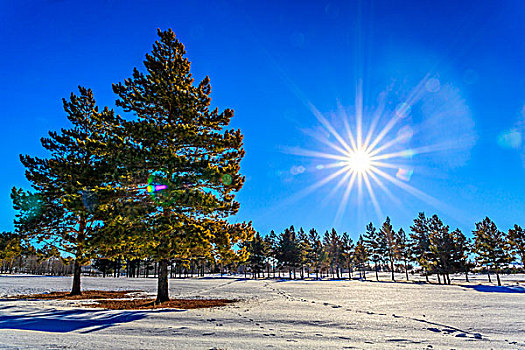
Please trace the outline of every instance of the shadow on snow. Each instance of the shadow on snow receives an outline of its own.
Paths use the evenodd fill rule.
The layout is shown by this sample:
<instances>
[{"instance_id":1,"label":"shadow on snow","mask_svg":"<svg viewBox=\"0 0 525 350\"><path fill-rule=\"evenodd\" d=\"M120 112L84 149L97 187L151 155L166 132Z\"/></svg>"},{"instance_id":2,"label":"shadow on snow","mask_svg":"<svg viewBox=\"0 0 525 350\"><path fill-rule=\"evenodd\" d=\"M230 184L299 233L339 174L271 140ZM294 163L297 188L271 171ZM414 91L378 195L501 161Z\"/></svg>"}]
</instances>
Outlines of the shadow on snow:
<instances>
[{"instance_id":1,"label":"shadow on snow","mask_svg":"<svg viewBox=\"0 0 525 350\"><path fill-rule=\"evenodd\" d=\"M519 286L498 286L478 285L462 285L463 288L469 288L479 292L485 292L506 293L525 293L525 287Z\"/></svg>"},{"instance_id":2,"label":"shadow on snow","mask_svg":"<svg viewBox=\"0 0 525 350\"><path fill-rule=\"evenodd\" d=\"M0 329L12 329L51 332L64 333L74 331L83 330L82 334L101 330L117 324L135 321L144 318L152 312L134 311L123 311L117 312L103 311L81 310L49 310L32 312L28 312L18 315L0 315Z\"/></svg>"}]
</instances>

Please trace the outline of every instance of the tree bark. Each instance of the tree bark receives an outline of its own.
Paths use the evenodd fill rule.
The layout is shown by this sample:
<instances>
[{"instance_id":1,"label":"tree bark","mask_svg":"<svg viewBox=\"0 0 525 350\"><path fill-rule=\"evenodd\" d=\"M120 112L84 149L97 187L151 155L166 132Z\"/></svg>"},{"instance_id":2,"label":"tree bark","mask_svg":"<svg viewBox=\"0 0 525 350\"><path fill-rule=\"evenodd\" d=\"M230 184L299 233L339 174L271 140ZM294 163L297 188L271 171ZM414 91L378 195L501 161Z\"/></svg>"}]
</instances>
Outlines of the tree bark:
<instances>
[{"instance_id":1,"label":"tree bark","mask_svg":"<svg viewBox=\"0 0 525 350\"><path fill-rule=\"evenodd\" d=\"M392 258L391 263L391 267L392 281L395 281L394 270L394 262Z\"/></svg>"},{"instance_id":2,"label":"tree bark","mask_svg":"<svg viewBox=\"0 0 525 350\"><path fill-rule=\"evenodd\" d=\"M157 297L155 303L158 304L169 300L168 285L168 259L163 259L159 261L158 270L158 282Z\"/></svg>"},{"instance_id":3,"label":"tree bark","mask_svg":"<svg viewBox=\"0 0 525 350\"><path fill-rule=\"evenodd\" d=\"M376 281L378 281L378 274L377 261L375 264L375 271L376 277Z\"/></svg>"},{"instance_id":4,"label":"tree bark","mask_svg":"<svg viewBox=\"0 0 525 350\"><path fill-rule=\"evenodd\" d=\"M497 280L498 284L498 286L501 286L501 281L500 280L499 273L500 272L496 271Z\"/></svg>"},{"instance_id":5,"label":"tree bark","mask_svg":"<svg viewBox=\"0 0 525 350\"><path fill-rule=\"evenodd\" d=\"M488 276L489 283L492 283L490 273L490 272L489 270L487 274Z\"/></svg>"},{"instance_id":6,"label":"tree bark","mask_svg":"<svg viewBox=\"0 0 525 350\"><path fill-rule=\"evenodd\" d=\"M81 270L81 266L78 260L79 259L75 259L74 264L73 276L73 280L72 289L70 295L81 295Z\"/></svg>"}]
</instances>

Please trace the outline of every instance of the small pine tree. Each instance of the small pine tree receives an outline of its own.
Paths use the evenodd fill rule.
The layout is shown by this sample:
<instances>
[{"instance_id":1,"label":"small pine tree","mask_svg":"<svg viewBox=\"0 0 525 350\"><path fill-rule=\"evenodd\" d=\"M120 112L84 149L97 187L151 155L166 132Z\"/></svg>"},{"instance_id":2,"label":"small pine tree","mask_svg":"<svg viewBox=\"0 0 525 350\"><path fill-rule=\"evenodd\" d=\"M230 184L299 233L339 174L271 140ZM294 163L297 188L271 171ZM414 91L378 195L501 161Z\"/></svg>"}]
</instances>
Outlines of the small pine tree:
<instances>
[{"instance_id":1,"label":"small pine tree","mask_svg":"<svg viewBox=\"0 0 525 350\"><path fill-rule=\"evenodd\" d=\"M351 273L352 269L353 259L353 254L354 244L352 240L347 233L348 232L344 232L341 237L342 255L342 259L343 259L342 263L347 267L348 271L348 278L351 279L352 277Z\"/></svg>"},{"instance_id":2,"label":"small pine tree","mask_svg":"<svg viewBox=\"0 0 525 350\"><path fill-rule=\"evenodd\" d=\"M390 266L392 281L395 281L394 268L395 262L398 257L398 248L396 240L396 234L390 222L390 218L387 217L380 230L380 234L381 238L385 240L386 246L386 258L389 262Z\"/></svg>"},{"instance_id":3,"label":"small pine tree","mask_svg":"<svg viewBox=\"0 0 525 350\"><path fill-rule=\"evenodd\" d=\"M353 257L354 255L354 261L356 266L360 271L361 275L361 279L362 278L366 280L366 271L365 271L368 260L370 255L367 249L362 236L360 234L360 236L355 246L354 252Z\"/></svg>"},{"instance_id":4,"label":"small pine tree","mask_svg":"<svg viewBox=\"0 0 525 350\"><path fill-rule=\"evenodd\" d=\"M424 213L420 212L417 218L414 219L414 224L410 228L412 233L410 235L410 251L412 255L412 260L417 262L422 269L428 283L428 277L430 263L429 260L430 249L429 234L429 219L427 219Z\"/></svg>"},{"instance_id":5,"label":"small pine tree","mask_svg":"<svg viewBox=\"0 0 525 350\"><path fill-rule=\"evenodd\" d=\"M366 232L363 236L364 243L370 255L371 260L374 262L374 268L376 277L376 281L378 281L378 272L379 268L382 264L384 259L387 254L386 238L378 232L371 222L366 226Z\"/></svg>"},{"instance_id":6,"label":"small pine tree","mask_svg":"<svg viewBox=\"0 0 525 350\"><path fill-rule=\"evenodd\" d=\"M452 254L452 261L453 267L455 272L461 273L465 273L466 282L469 282L468 275L469 271L475 266L469 259L469 254L472 249L470 241L462 232L461 230L457 229L451 233L452 237L453 237L454 247Z\"/></svg>"},{"instance_id":7,"label":"small pine tree","mask_svg":"<svg viewBox=\"0 0 525 350\"><path fill-rule=\"evenodd\" d=\"M269 234L264 237L264 242L266 250L267 275L269 278L270 276L270 266L272 269L274 279L275 277L275 267L277 247L277 237L274 231L272 230Z\"/></svg>"},{"instance_id":8,"label":"small pine tree","mask_svg":"<svg viewBox=\"0 0 525 350\"><path fill-rule=\"evenodd\" d=\"M406 276L407 282L409 279L408 270L410 258L411 256L410 245L407 236L405 232L401 227L397 234L396 239L397 244L398 248L399 257L403 264Z\"/></svg>"},{"instance_id":9,"label":"small pine tree","mask_svg":"<svg viewBox=\"0 0 525 350\"><path fill-rule=\"evenodd\" d=\"M508 235L509 243L513 253L518 255L520 257L522 266L525 268L525 230L518 225L514 225L513 229L510 229Z\"/></svg>"},{"instance_id":10,"label":"small pine tree","mask_svg":"<svg viewBox=\"0 0 525 350\"><path fill-rule=\"evenodd\" d=\"M292 273L298 265L300 261L300 251L298 242L296 238L296 234L293 225L291 227L286 229L278 238L278 242L277 259L280 263L281 267L288 266L289 278L292 279ZM295 272L294 277L295 279Z\"/></svg>"},{"instance_id":11,"label":"small pine tree","mask_svg":"<svg viewBox=\"0 0 525 350\"><path fill-rule=\"evenodd\" d=\"M496 273L498 284L498 286L502 286L499 275L501 267L508 264L512 261L512 256L510 253L507 238L505 234L497 229L496 225L487 216L483 221L476 223L476 230L473 230L476 260L480 265L489 267L488 275L490 283L490 269L494 269Z\"/></svg>"},{"instance_id":12,"label":"small pine tree","mask_svg":"<svg viewBox=\"0 0 525 350\"><path fill-rule=\"evenodd\" d=\"M11 269L14 258L21 256L24 251L23 243L20 235L10 232L0 232L0 263L2 264L6 263L9 265L9 269Z\"/></svg>"},{"instance_id":13,"label":"small pine tree","mask_svg":"<svg viewBox=\"0 0 525 350\"><path fill-rule=\"evenodd\" d=\"M247 262L251 267L252 275L254 279L259 275L263 269L266 258L266 251L264 242L258 231L253 238L249 241L244 243L247 248L248 257Z\"/></svg>"},{"instance_id":14,"label":"small pine tree","mask_svg":"<svg viewBox=\"0 0 525 350\"><path fill-rule=\"evenodd\" d=\"M429 223L429 233L430 253L428 256L430 262L436 271L439 283L441 283L440 278L440 273L443 277L443 284L450 284L450 279L449 274L452 268L452 254L454 250L454 246L453 239L449 232L449 226L444 225L437 215L433 215Z\"/></svg>"},{"instance_id":15,"label":"small pine tree","mask_svg":"<svg viewBox=\"0 0 525 350\"><path fill-rule=\"evenodd\" d=\"M319 234L317 232L313 227L309 232L308 237L309 244L311 248L311 252L309 257L309 261L316 274L316 279L319 279L319 274L321 266L321 258L323 249Z\"/></svg>"}]
</instances>

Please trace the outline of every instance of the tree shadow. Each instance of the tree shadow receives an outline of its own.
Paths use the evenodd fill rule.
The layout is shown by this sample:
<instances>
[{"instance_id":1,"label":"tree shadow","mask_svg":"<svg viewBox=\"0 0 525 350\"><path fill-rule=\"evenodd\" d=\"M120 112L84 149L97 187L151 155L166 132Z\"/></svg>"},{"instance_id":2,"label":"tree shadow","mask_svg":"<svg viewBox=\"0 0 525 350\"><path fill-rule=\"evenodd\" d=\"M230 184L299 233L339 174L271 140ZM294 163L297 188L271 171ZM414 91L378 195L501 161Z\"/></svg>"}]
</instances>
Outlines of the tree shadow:
<instances>
[{"instance_id":1,"label":"tree shadow","mask_svg":"<svg viewBox=\"0 0 525 350\"><path fill-rule=\"evenodd\" d=\"M0 329L7 329L26 330L50 332L65 333L73 331L84 330L82 333L88 333L104 329L120 323L126 323L145 318L149 314L142 311L122 311L117 313L104 310L105 311L80 310L76 309L74 310L39 310L35 312L24 312L23 314L11 315L0 315Z\"/></svg>"},{"instance_id":2,"label":"tree shadow","mask_svg":"<svg viewBox=\"0 0 525 350\"><path fill-rule=\"evenodd\" d=\"M478 285L463 285L460 287L474 289L475 291L482 292L504 293L525 293L525 287L521 286L498 286Z\"/></svg>"}]
</instances>

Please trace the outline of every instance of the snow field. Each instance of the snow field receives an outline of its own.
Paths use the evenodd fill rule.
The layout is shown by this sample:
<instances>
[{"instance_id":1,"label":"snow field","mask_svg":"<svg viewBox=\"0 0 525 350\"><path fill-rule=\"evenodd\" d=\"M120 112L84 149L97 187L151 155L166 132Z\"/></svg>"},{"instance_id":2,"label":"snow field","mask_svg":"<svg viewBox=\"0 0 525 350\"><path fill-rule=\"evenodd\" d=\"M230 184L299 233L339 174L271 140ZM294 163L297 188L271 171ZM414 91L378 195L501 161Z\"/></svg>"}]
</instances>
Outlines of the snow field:
<instances>
[{"instance_id":1,"label":"snow field","mask_svg":"<svg viewBox=\"0 0 525 350\"><path fill-rule=\"evenodd\" d=\"M243 301L220 308L187 310L121 311L81 308L80 301L27 301L1 299L0 304L0 349L258 349L525 349L525 291L523 287L524 275L503 276L506 288L487 287L486 276L473 276L475 282L466 285L459 276L452 282L464 284L446 286L388 282L389 274L381 274L382 282L346 280L330 281L249 280L235 277L170 280L170 297L231 298ZM71 277L20 276L0 276L0 296L70 290ZM98 278L83 277L83 289L118 290L141 290L154 295L156 288L156 279Z\"/></svg>"}]
</instances>

